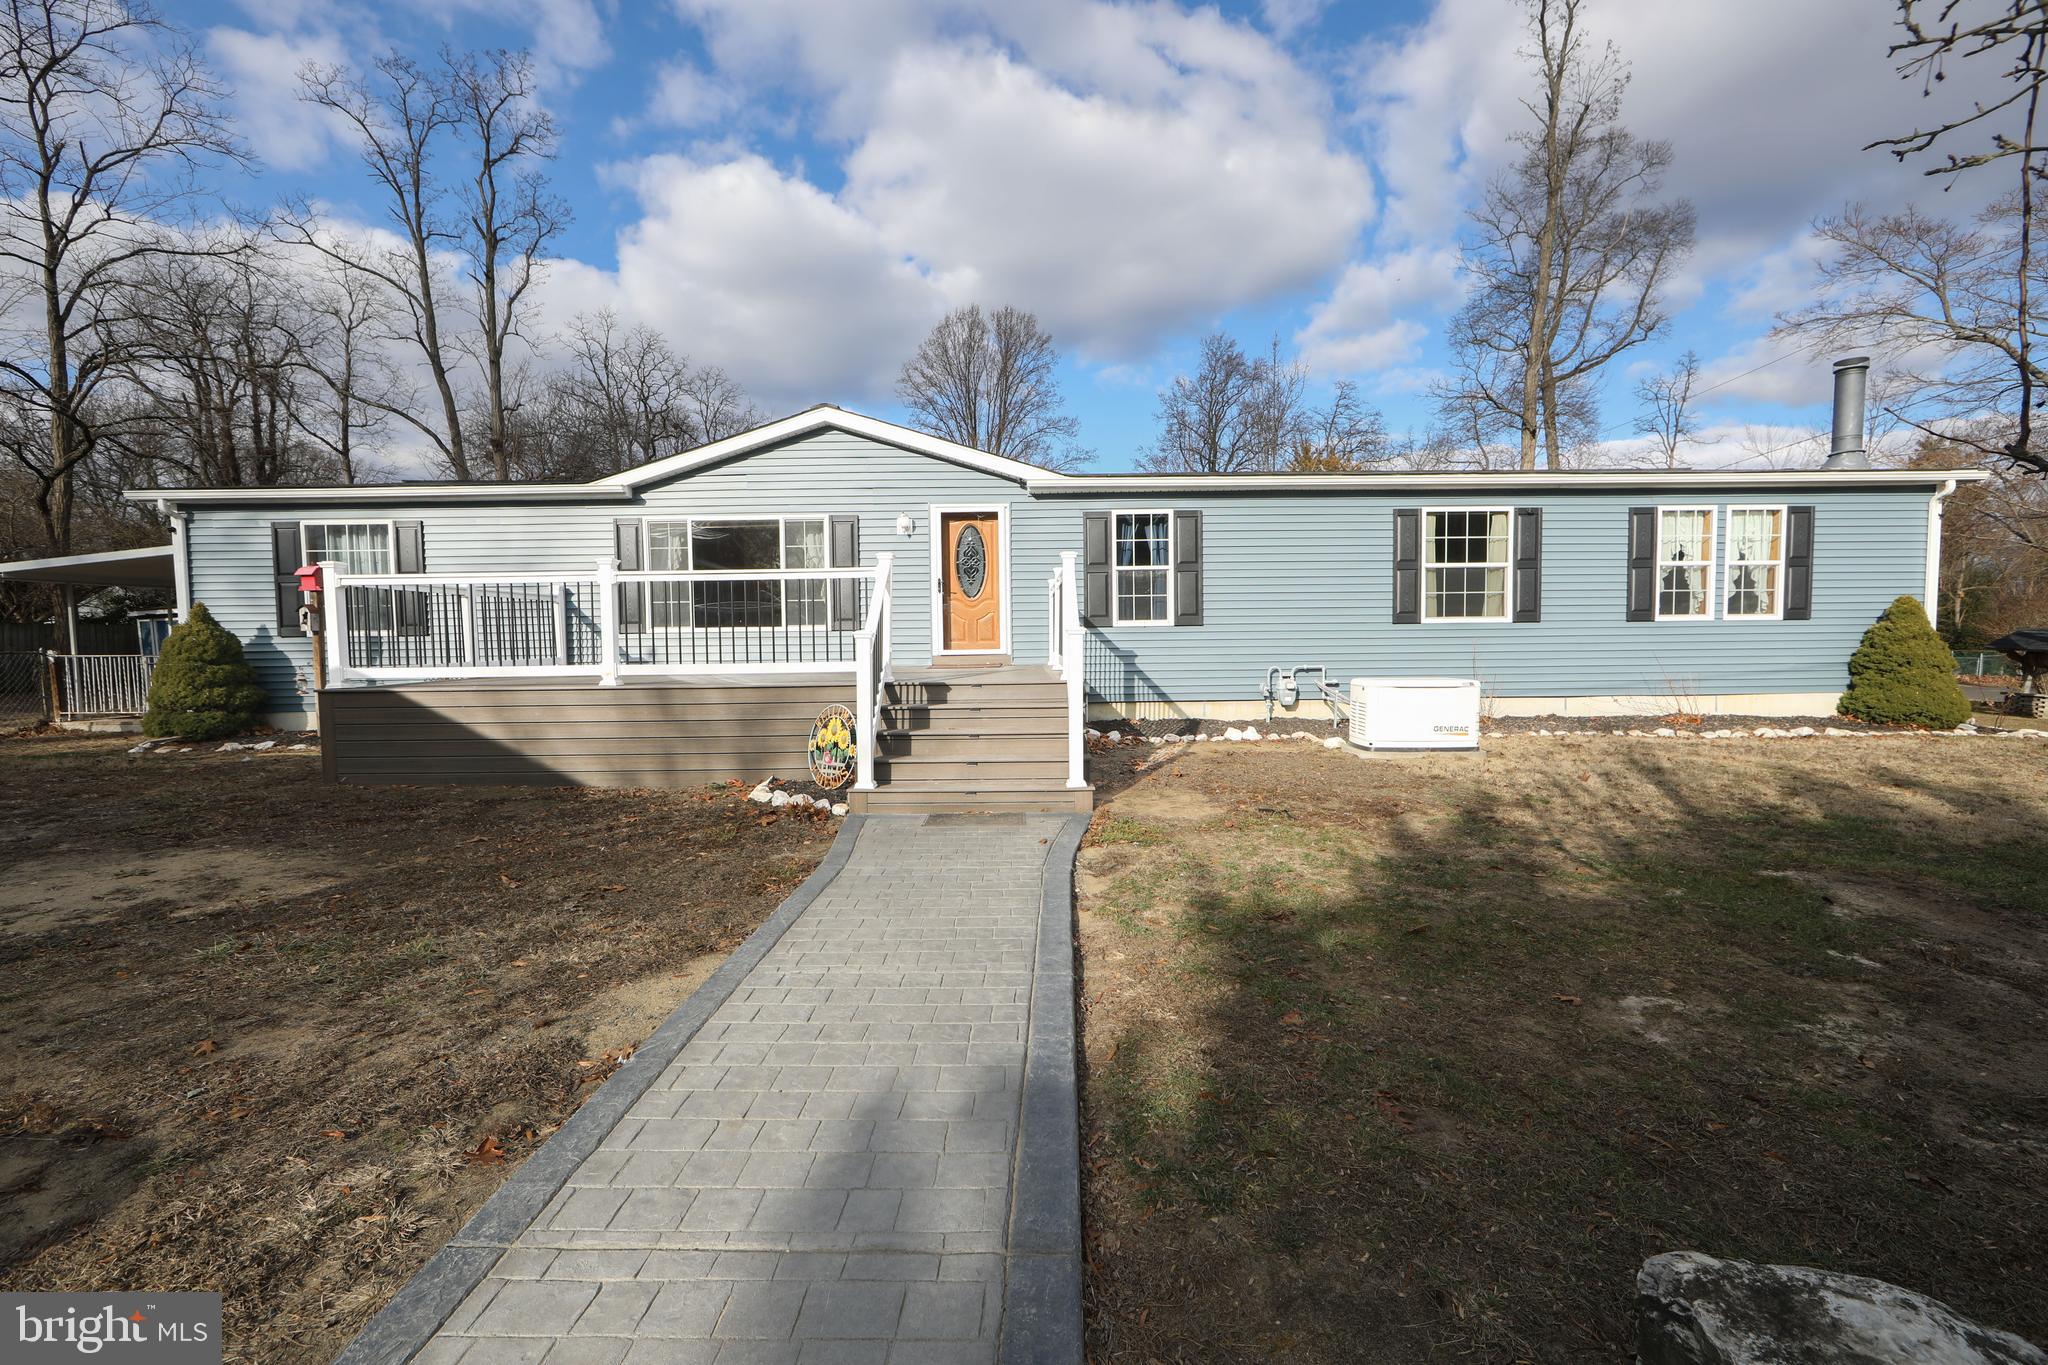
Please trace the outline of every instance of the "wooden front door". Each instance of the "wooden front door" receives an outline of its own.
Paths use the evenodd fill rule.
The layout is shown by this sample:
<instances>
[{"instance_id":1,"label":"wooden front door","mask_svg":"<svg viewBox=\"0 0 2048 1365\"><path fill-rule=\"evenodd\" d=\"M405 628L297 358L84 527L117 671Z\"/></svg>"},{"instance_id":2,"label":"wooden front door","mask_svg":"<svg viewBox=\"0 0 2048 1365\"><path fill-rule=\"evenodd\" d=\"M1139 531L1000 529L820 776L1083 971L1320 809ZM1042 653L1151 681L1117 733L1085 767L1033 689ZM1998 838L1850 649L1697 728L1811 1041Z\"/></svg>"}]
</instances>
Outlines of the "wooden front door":
<instances>
[{"instance_id":1,"label":"wooden front door","mask_svg":"<svg viewBox=\"0 0 2048 1365\"><path fill-rule=\"evenodd\" d=\"M944 650L996 652L1002 648L1002 600L999 517L994 513L944 513L941 523L941 618Z\"/></svg>"}]
</instances>

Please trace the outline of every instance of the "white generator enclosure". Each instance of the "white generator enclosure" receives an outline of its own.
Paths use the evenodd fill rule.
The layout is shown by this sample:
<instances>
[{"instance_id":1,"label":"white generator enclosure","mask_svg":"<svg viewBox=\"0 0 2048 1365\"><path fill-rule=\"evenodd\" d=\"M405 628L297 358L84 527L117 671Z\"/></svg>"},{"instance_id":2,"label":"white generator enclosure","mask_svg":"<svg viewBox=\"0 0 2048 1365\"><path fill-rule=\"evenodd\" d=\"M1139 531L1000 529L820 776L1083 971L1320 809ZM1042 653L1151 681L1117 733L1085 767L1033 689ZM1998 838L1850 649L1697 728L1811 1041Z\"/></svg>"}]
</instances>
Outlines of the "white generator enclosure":
<instances>
[{"instance_id":1,"label":"white generator enclosure","mask_svg":"<svg viewBox=\"0 0 2048 1365\"><path fill-rule=\"evenodd\" d=\"M1472 749L1479 745L1480 682L1475 679L1439 678L1354 678L1350 684L1350 743L1366 749Z\"/></svg>"}]
</instances>

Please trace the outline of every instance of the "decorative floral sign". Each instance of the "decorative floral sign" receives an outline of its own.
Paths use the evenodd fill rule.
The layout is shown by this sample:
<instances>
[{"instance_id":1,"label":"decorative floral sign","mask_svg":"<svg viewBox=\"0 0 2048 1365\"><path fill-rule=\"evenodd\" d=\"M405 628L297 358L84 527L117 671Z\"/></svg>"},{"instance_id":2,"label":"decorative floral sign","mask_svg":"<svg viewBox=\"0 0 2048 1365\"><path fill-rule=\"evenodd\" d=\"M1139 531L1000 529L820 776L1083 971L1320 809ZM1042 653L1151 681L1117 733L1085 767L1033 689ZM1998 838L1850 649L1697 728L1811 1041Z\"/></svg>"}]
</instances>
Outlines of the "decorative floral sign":
<instances>
[{"instance_id":1,"label":"decorative floral sign","mask_svg":"<svg viewBox=\"0 0 2048 1365\"><path fill-rule=\"evenodd\" d=\"M834 703L821 711L811 730L808 745L808 761L813 778L823 789L832 790L845 785L853 776L857 753L854 718L846 707Z\"/></svg>"}]
</instances>

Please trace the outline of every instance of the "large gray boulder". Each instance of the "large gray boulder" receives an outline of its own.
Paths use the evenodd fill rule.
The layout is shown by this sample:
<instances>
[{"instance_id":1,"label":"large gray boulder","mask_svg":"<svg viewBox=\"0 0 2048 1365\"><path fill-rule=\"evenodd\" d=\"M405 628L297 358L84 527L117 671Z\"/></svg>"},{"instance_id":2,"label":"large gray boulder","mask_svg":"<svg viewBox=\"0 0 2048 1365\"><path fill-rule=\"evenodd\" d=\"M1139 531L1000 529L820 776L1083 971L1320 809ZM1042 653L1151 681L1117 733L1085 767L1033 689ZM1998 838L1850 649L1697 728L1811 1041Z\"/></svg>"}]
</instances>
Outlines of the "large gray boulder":
<instances>
[{"instance_id":1,"label":"large gray boulder","mask_svg":"<svg viewBox=\"0 0 2048 1365\"><path fill-rule=\"evenodd\" d=\"M2019 1337L1972 1323L1938 1301L1879 1280L1809 1268L1723 1260L1690 1251L1659 1255L1645 1262L1637 1278L1636 1351L1641 1365L1940 1365L2048 1365L2048 1355Z\"/></svg>"}]
</instances>

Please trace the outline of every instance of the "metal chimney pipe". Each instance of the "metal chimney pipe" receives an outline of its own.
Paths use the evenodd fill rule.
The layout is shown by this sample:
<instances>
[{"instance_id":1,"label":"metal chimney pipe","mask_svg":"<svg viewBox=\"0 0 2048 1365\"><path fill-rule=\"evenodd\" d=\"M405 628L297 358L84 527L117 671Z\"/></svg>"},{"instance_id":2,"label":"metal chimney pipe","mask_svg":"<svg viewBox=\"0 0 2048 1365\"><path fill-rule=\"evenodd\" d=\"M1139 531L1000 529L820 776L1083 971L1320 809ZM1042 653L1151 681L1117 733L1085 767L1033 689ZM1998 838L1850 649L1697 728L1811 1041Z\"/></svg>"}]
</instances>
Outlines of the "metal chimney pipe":
<instances>
[{"instance_id":1,"label":"metal chimney pipe","mask_svg":"<svg viewBox=\"0 0 2048 1365\"><path fill-rule=\"evenodd\" d=\"M1821 467L1827 470L1866 470L1870 468L1865 446L1867 377L1871 358L1866 355L1843 357L1834 362L1834 381L1832 435L1830 454Z\"/></svg>"}]
</instances>

